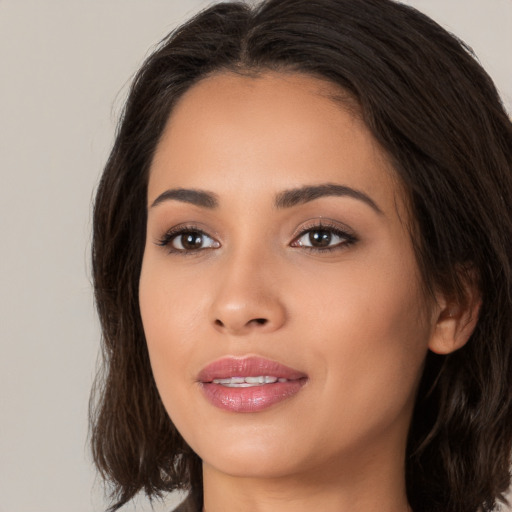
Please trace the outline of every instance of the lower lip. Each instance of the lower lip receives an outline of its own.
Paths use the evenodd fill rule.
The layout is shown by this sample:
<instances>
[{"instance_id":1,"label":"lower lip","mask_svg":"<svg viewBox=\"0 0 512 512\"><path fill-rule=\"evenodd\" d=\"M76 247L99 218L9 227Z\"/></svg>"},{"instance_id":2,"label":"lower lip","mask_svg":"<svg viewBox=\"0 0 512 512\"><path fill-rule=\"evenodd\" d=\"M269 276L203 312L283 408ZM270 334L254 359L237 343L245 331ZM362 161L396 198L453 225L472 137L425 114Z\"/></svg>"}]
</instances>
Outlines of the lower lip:
<instances>
[{"instance_id":1,"label":"lower lip","mask_svg":"<svg viewBox=\"0 0 512 512\"><path fill-rule=\"evenodd\" d=\"M279 382L257 386L241 388L226 387L220 384L208 383L202 383L202 389L207 399L216 407L233 412L258 412L264 410L297 394L305 383L306 379L299 379L285 382Z\"/></svg>"}]
</instances>

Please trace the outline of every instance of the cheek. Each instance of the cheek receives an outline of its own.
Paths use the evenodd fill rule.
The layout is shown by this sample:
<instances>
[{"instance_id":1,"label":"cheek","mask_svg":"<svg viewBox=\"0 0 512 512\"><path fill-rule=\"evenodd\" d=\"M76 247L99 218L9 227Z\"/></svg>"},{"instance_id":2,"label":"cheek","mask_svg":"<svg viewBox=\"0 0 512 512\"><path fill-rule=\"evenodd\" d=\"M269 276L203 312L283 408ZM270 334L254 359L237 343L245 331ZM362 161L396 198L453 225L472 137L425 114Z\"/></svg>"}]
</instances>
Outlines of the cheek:
<instances>
[{"instance_id":1,"label":"cheek","mask_svg":"<svg viewBox=\"0 0 512 512\"><path fill-rule=\"evenodd\" d=\"M139 285L139 299L141 314L147 341L150 349L163 345L170 349L179 351L187 345L186 340L195 329L200 321L200 313L205 296L204 292L193 279L182 279L165 256L150 254L144 258Z\"/></svg>"},{"instance_id":2,"label":"cheek","mask_svg":"<svg viewBox=\"0 0 512 512\"><path fill-rule=\"evenodd\" d=\"M343 410L338 409L332 419L342 415L354 425L362 425L370 419L379 417L385 421L390 421L403 411L411 407L422 370L431 330L424 314L424 301L421 294L414 260L385 265L382 257L379 266L353 264L337 277L331 276L329 280L323 279L322 292L310 293L308 306L302 310L301 321L304 338L309 340L308 347L304 346L303 350L309 350L310 358L319 362L316 366L325 372L324 410L332 410L332 402L344 405ZM321 276L316 276L318 285Z\"/></svg>"},{"instance_id":3,"label":"cheek","mask_svg":"<svg viewBox=\"0 0 512 512\"><path fill-rule=\"evenodd\" d=\"M157 387L168 412L173 408L171 402L173 398L181 395L179 389L189 388L195 384L194 375L189 369L192 357L190 340L193 332L197 327L199 319L200 297L193 285L180 288L178 279L173 279L166 262L150 256L144 259L139 286L139 299L141 315L152 368Z\"/></svg>"},{"instance_id":4,"label":"cheek","mask_svg":"<svg viewBox=\"0 0 512 512\"><path fill-rule=\"evenodd\" d=\"M427 319L425 301L420 290L420 280L413 255L400 258L391 251L380 250L378 254L372 253L366 257L354 258L341 264L335 271L328 268L308 274L304 273L301 280L303 287L296 306L307 319L303 322L317 329L319 334L327 329L331 331L331 338L336 338L335 332L343 340L357 339L359 348L379 348L385 338L387 345L408 343L415 346L415 340L427 336L430 331Z\"/></svg>"}]
</instances>

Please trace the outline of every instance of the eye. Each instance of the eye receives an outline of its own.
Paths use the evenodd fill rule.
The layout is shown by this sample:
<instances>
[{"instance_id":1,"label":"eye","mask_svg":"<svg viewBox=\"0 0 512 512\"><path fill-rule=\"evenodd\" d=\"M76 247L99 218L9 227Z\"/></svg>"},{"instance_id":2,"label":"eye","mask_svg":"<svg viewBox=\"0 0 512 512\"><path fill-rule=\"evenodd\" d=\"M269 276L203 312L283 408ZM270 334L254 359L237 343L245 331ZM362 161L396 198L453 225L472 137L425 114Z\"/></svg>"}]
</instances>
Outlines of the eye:
<instances>
[{"instance_id":1,"label":"eye","mask_svg":"<svg viewBox=\"0 0 512 512\"><path fill-rule=\"evenodd\" d=\"M344 248L356 242L355 236L344 231L336 227L321 225L317 225L303 231L291 244L294 247L302 247L310 250L323 251L329 251Z\"/></svg>"},{"instance_id":2,"label":"eye","mask_svg":"<svg viewBox=\"0 0 512 512\"><path fill-rule=\"evenodd\" d=\"M213 247L216 245L215 241L207 235L198 231L186 231L174 236L170 243L170 244L174 249L182 251L191 251Z\"/></svg>"},{"instance_id":3,"label":"eye","mask_svg":"<svg viewBox=\"0 0 512 512\"><path fill-rule=\"evenodd\" d=\"M220 247L220 243L209 236L201 230L189 227L182 227L168 231L161 240L157 241L157 245L167 247L171 253L192 253L207 249Z\"/></svg>"}]
</instances>

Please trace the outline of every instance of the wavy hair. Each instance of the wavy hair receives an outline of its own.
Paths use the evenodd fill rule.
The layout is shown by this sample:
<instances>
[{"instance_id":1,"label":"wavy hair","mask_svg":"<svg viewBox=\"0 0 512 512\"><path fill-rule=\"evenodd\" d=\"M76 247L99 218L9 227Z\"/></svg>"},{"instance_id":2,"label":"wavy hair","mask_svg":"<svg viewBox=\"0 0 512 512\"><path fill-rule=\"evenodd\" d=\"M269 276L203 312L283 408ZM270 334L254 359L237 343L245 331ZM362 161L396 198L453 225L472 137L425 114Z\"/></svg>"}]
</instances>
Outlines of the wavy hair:
<instances>
[{"instance_id":1,"label":"wavy hair","mask_svg":"<svg viewBox=\"0 0 512 512\"><path fill-rule=\"evenodd\" d=\"M510 483L512 423L512 126L491 80L478 63L467 46L420 12L390 0L268 0L251 7L242 3L221 3L206 9L165 38L136 74L119 126L115 142L97 190L94 212L92 262L95 297L103 334L103 362L91 400L91 441L94 460L104 479L112 484L113 512L142 490L151 498L176 489L188 489L201 495L201 461L183 440L164 409L153 379L139 311L138 286L145 241L147 176L155 149L175 104L188 88L212 73L230 72L254 75L268 70L305 73L330 81L356 101L365 124L392 159L397 177L404 188L415 225L412 235L426 291L438 288L464 302L468 279L476 280L482 299L479 322L465 347L446 356L428 354L408 438L406 466L407 497L415 512L470 512L493 510Z\"/></svg>"}]
</instances>

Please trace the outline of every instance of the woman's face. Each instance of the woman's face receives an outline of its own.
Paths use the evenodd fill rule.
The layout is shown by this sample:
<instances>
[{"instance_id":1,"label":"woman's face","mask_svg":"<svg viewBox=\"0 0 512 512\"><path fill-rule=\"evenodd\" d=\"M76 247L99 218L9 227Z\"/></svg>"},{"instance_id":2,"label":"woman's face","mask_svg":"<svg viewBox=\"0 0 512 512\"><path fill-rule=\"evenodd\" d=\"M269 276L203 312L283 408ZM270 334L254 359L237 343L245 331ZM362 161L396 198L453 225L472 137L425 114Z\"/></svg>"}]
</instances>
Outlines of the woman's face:
<instances>
[{"instance_id":1,"label":"woman's face","mask_svg":"<svg viewBox=\"0 0 512 512\"><path fill-rule=\"evenodd\" d=\"M176 427L210 471L246 477L275 477L300 474L331 475L354 472L356 463L402 471L405 442L417 386L435 323L420 290L420 278L407 227L408 218L401 193L388 160L361 120L331 97L341 93L332 86L306 75L267 73L255 78L223 73L199 82L184 95L174 110L156 152L149 177L147 238L140 281L140 307L154 376L164 404Z\"/></svg>"}]
</instances>

